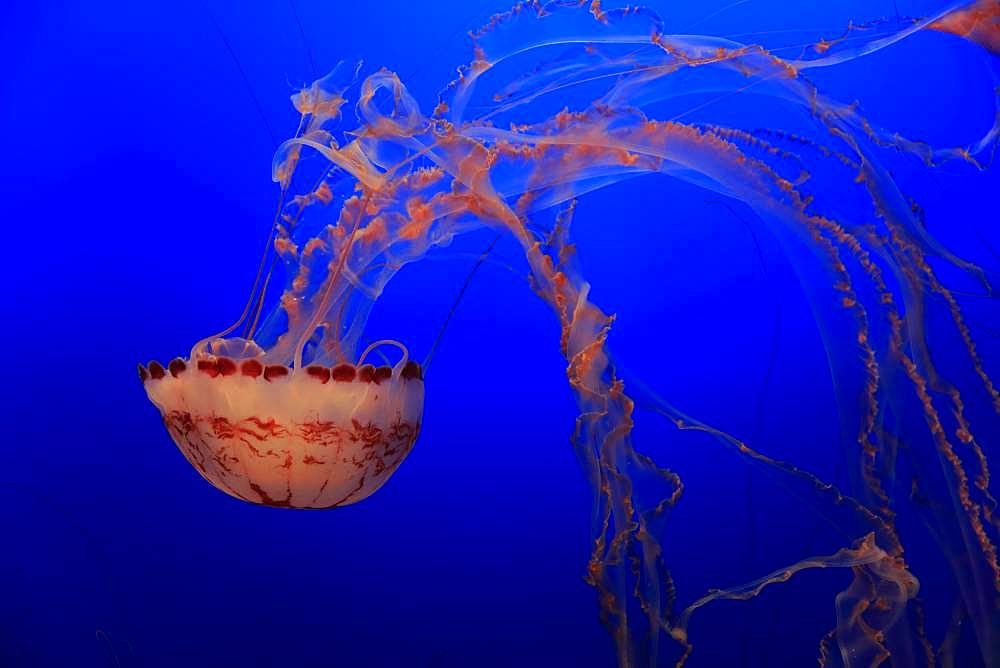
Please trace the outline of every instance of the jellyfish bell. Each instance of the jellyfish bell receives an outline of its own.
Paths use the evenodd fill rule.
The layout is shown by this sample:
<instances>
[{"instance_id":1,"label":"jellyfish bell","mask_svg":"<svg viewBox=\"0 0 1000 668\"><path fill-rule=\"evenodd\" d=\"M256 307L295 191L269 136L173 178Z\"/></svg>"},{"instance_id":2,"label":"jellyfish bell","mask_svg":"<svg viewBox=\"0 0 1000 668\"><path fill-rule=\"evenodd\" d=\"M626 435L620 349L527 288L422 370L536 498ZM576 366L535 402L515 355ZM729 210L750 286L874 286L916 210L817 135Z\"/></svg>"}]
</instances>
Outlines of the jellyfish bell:
<instances>
[{"instance_id":1,"label":"jellyfish bell","mask_svg":"<svg viewBox=\"0 0 1000 668\"><path fill-rule=\"evenodd\" d=\"M164 367L156 361L138 369L149 399L159 410L170 435L187 460L211 484L227 494L252 503L286 508L330 508L357 503L374 493L389 479L412 449L420 429L424 389L420 365L404 356L395 366L365 364L363 354L358 365L343 363L331 367L315 364L298 368L260 362L263 354L251 341L220 340L207 351L188 360L177 358ZM250 354L242 358L219 355L219 351L241 349Z\"/></svg>"}]
</instances>

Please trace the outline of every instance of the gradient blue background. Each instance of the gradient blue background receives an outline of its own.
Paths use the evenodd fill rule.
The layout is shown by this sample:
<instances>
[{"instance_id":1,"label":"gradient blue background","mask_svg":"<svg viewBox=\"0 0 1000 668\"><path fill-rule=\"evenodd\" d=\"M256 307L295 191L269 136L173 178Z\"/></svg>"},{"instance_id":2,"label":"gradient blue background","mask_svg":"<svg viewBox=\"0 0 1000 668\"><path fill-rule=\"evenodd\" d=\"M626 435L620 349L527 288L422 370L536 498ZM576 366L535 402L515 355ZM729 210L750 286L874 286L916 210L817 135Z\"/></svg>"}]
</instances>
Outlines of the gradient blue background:
<instances>
[{"instance_id":1,"label":"gradient blue background","mask_svg":"<svg viewBox=\"0 0 1000 668\"><path fill-rule=\"evenodd\" d=\"M428 376L424 427L416 449L386 487L362 504L330 512L292 512L252 506L223 495L204 482L175 449L135 376L135 363L186 354L194 340L226 326L241 310L277 194L268 174L274 143L211 17L228 40L276 137L291 135L298 119L287 97L314 73L288 2L130 3L15 2L0 18L0 122L5 154L0 170L5 229L0 506L0 666L611 666L614 648L597 618L594 592L581 580L589 550L590 496L568 441L575 415L552 314L531 292L514 248L503 244L477 275L452 322ZM624 184L584 199L575 230L596 303L619 316L612 341L624 372L642 379L680 408L804 465L836 472L838 426L825 356L801 290L772 238L758 229L758 250L745 222L707 193L680 183L646 179ZM737 585L797 559L845 544L778 486L708 439L677 438L660 419L640 415L636 443L681 474L688 489L664 539L683 604L712 587ZM961 145L983 134L993 117L990 83L980 50L949 35L921 34L877 55L816 75L821 86L845 100L857 98L880 124L936 143ZM437 90L469 56L463 33L506 6L504 2L295 2L313 60L319 71L356 56L399 72L427 111ZM690 629L697 648L691 665L813 665L817 639L834 624L832 597L848 583L845 572L807 573L749 603L721 603L698 612ZM891 2L747 2L713 17L729 0L653 2L670 30L726 34L807 27L806 39L837 36L847 24L897 12ZM997 169L982 174L958 166L906 183L927 209L929 230L961 254L995 271L996 220ZM372 338L397 337L423 357L474 261L460 257L408 267L391 286L370 322ZM973 300L969 308L988 368L998 370L997 311ZM950 609L930 593L931 627L939 633ZM900 13L921 16L940 2L897 0ZM455 249L477 254L489 237L472 235ZM929 556L924 587L947 571ZM989 449L996 434L979 434Z\"/></svg>"}]
</instances>

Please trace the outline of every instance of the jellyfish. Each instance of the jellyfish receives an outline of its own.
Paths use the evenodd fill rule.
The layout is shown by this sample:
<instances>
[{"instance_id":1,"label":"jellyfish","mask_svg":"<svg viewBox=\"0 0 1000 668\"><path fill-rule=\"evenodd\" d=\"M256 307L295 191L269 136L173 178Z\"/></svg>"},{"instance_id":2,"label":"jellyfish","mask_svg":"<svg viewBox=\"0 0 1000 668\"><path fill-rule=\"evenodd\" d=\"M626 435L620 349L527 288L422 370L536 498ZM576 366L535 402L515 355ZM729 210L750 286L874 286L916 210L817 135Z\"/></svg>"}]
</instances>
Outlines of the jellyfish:
<instances>
[{"instance_id":1,"label":"jellyfish","mask_svg":"<svg viewBox=\"0 0 1000 668\"><path fill-rule=\"evenodd\" d=\"M216 343L211 356L199 355L190 372L186 361L177 357L165 368L155 361L139 372L147 381L149 398L161 412L168 431L189 462L214 486L240 499L271 506L301 508L329 508L361 501L379 488L397 468L415 443L422 413L423 389L419 364L404 358L393 367L364 364L364 354L357 365L339 364L331 368L313 363L297 374L284 365L262 364L259 351L247 346L237 358L218 353L225 349Z\"/></svg>"},{"instance_id":2,"label":"jellyfish","mask_svg":"<svg viewBox=\"0 0 1000 668\"><path fill-rule=\"evenodd\" d=\"M188 357L139 367L140 378L179 449L205 479L232 496L254 503L291 508L331 508L361 501L383 486L414 446L421 428L425 370L399 341L364 342L367 319L391 279L406 265L485 227L513 240L523 256L531 289L550 308L559 326L558 344L579 412L570 439L592 490L593 546L585 571L622 666L654 665L667 653L683 666L698 645L693 613L718 599L746 600L811 568L845 569L853 578L834 603L836 625L816 641L820 665L931 664L953 650L954 638L930 639L898 519L903 512L928 526L952 565L957 625L968 621L985 664L998 660L998 519L986 453L966 409L966 397L974 393L1000 412L1000 395L980 357L959 302L940 273L941 264L992 294L987 272L951 252L928 233L919 205L898 184L886 162L899 156L930 171L946 164L979 171L989 167L997 144L1000 116L983 135L961 146L935 146L876 125L859 106L827 95L810 79L810 70L839 66L928 30L971 41L995 58L1000 2L955 3L928 17L875 20L808 44L773 48L710 35L670 34L656 13L639 7L607 8L598 0L525 1L471 33L473 57L443 89L433 108L422 107L395 73L346 62L292 96L300 127L276 152L272 168L280 202L245 310L232 326L195 344ZM685 413L652 388L619 373L607 341L616 319L594 302L571 233L575 213L591 192L643 175L679 179L747 208L779 240L809 296L835 371L852 469L844 486ZM698 432L795 488L848 536L839 551L786 565L750 583L713 590L680 611L663 541L686 488L665 453L631 438L637 408L662 416L680 432ZM960 387L936 365L928 345L925 314L930 304L943 305L977 383ZM771 127L759 128L740 116L740 100L752 94L777 109ZM602 224L623 234L640 234L628 220L607 219ZM943 473L933 476L919 468L926 455L939 460ZM909 498L901 497L895 477L903 469L910 478ZM397 360L375 367L370 360L392 348ZM267 313L273 275L285 278ZM571 90L589 101L573 107L562 104ZM937 487L940 502L922 503Z\"/></svg>"}]
</instances>

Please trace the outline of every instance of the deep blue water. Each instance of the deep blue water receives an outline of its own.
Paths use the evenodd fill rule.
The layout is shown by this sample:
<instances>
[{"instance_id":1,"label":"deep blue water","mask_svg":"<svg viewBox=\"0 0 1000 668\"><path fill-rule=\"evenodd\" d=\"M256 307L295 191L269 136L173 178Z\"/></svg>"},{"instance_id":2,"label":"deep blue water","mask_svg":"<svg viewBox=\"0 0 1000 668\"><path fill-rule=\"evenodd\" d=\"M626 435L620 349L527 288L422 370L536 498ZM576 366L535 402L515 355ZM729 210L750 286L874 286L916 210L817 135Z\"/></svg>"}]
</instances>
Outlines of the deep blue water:
<instances>
[{"instance_id":1,"label":"deep blue water","mask_svg":"<svg viewBox=\"0 0 1000 668\"><path fill-rule=\"evenodd\" d=\"M6 212L2 473L0 477L0 666L612 666L615 647L599 621L594 591L582 581L590 548L590 493L568 441L576 411L558 348L559 324L529 289L516 247L503 243L476 274L445 334L428 377L423 429L414 451L386 487L359 505L318 513L256 507L225 496L201 479L175 448L136 377L135 363L187 354L193 342L226 326L241 310L277 196L269 171L276 140L293 134L298 118L287 97L299 86L346 57L397 71L426 110L468 54L464 33L504 7L504 2L294 2L305 41L288 2L134 3L13 2L0 22L6 72L0 84L0 121L6 146L0 185ZM610 342L626 381L634 376L684 411L759 445L765 452L842 479L840 417L821 336L805 293L775 239L748 224L745 211L689 184L647 176L584 197L574 231L595 303L618 316ZM634 440L683 477L687 490L662 539L683 606L713 587L733 587L809 555L830 553L854 539L832 534L807 502L708 438L677 438L669 422L640 413ZM996 112L983 49L950 35L924 32L868 57L815 74L820 88L845 101L857 99L880 125L940 145L963 145L986 133ZM714 603L694 615L692 665L813 666L818 639L834 625L833 597L850 581L844 571L811 571L748 602ZM672 31L726 35L806 28L804 42L840 34L850 20L929 13L943 4L929 0L802 2L652 2ZM925 207L928 232L963 257L996 273L998 170L950 166L900 175L901 185ZM489 234L462 238L443 259L409 265L389 287L370 321L371 339L396 338L425 355ZM924 536L908 554L922 583L930 635L939 643L951 613L950 570ZM988 299L962 301L987 371L1000 372L1000 313ZM953 333L929 329L940 367L971 378ZM988 453L997 449L998 421L985 410L977 438ZM967 635L958 656L968 666L983 660ZM972 281L944 272L956 289L976 291ZM624 231L600 224L608 215L629 222ZM763 113L751 100L741 114Z\"/></svg>"}]
</instances>

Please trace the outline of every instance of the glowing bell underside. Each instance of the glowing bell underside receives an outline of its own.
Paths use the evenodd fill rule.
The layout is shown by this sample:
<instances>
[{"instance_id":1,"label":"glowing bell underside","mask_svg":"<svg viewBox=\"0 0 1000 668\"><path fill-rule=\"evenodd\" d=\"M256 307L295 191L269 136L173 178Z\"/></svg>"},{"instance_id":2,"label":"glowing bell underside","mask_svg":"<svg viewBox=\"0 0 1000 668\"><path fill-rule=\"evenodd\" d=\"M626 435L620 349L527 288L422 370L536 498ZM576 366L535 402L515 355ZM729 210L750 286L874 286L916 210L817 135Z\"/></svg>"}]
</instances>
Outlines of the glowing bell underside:
<instances>
[{"instance_id":1,"label":"glowing bell underside","mask_svg":"<svg viewBox=\"0 0 1000 668\"><path fill-rule=\"evenodd\" d=\"M200 360L193 366L178 358L166 368L155 362L138 369L149 399L156 405L172 438L186 458L211 484L228 494L251 503L290 508L328 508L362 501L381 487L409 453L417 437L422 413L424 388L419 365L411 361L396 368L342 365L332 368L313 366L295 371L283 366L265 366L253 359L238 362L222 357Z\"/></svg>"}]
</instances>

